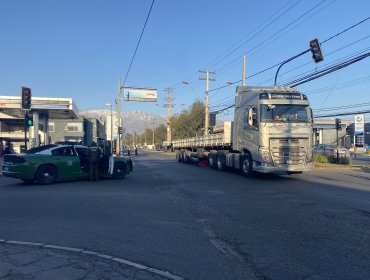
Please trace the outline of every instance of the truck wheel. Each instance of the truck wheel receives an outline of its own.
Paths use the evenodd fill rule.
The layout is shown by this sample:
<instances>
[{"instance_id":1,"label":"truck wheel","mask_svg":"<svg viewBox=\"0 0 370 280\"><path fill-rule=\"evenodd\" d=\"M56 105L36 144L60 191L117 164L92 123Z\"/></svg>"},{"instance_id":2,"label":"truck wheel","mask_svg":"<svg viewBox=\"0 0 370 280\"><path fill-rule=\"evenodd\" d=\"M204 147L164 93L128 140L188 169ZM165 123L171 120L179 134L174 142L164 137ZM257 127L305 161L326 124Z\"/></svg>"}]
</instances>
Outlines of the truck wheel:
<instances>
[{"instance_id":1,"label":"truck wheel","mask_svg":"<svg viewBox=\"0 0 370 280\"><path fill-rule=\"evenodd\" d=\"M208 155L208 158L209 166L214 169L216 168L216 155L211 153Z\"/></svg>"},{"instance_id":2,"label":"truck wheel","mask_svg":"<svg viewBox=\"0 0 370 280\"><path fill-rule=\"evenodd\" d=\"M253 164L251 156L249 154L245 154L247 155L244 155L241 161L241 169L242 175L248 177L252 177L253 175Z\"/></svg>"},{"instance_id":3,"label":"truck wheel","mask_svg":"<svg viewBox=\"0 0 370 280\"><path fill-rule=\"evenodd\" d=\"M124 163L118 163L114 164L113 174L112 177L115 179L123 179L125 177L126 173L126 167Z\"/></svg>"},{"instance_id":4,"label":"truck wheel","mask_svg":"<svg viewBox=\"0 0 370 280\"><path fill-rule=\"evenodd\" d=\"M190 158L186 153L184 156L184 162L186 163L190 163L191 159Z\"/></svg>"},{"instance_id":5,"label":"truck wheel","mask_svg":"<svg viewBox=\"0 0 370 280\"><path fill-rule=\"evenodd\" d=\"M54 183L57 177L57 170L54 166L50 165L43 165L39 167L36 173L36 180L39 184L44 185L50 184Z\"/></svg>"},{"instance_id":6,"label":"truck wheel","mask_svg":"<svg viewBox=\"0 0 370 280\"><path fill-rule=\"evenodd\" d=\"M221 153L218 153L217 156L217 160L216 164L217 166L217 170L222 171L224 171L226 167L226 158L225 154Z\"/></svg>"}]
</instances>

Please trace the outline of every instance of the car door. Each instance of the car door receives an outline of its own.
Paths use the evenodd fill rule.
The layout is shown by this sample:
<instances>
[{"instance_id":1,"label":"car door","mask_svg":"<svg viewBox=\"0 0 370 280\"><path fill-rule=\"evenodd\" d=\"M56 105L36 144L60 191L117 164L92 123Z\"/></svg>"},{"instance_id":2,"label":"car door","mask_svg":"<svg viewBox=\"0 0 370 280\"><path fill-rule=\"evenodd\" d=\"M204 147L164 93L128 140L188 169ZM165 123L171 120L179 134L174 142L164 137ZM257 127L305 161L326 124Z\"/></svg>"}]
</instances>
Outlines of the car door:
<instances>
[{"instance_id":1,"label":"car door","mask_svg":"<svg viewBox=\"0 0 370 280\"><path fill-rule=\"evenodd\" d=\"M61 179L71 179L78 178L80 173L80 161L72 146L65 146L63 147L57 148L53 150L52 149L51 155L52 153L52 162L56 165L58 172L58 178Z\"/></svg>"}]
</instances>

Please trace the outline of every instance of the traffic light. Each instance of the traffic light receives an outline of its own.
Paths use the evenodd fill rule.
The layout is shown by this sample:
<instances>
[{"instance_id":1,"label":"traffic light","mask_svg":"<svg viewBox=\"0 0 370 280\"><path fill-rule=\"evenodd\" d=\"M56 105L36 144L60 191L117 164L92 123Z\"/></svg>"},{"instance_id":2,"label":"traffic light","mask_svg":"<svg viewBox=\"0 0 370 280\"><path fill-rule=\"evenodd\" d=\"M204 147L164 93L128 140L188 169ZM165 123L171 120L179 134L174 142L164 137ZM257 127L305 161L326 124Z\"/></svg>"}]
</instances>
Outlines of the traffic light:
<instances>
[{"instance_id":1,"label":"traffic light","mask_svg":"<svg viewBox=\"0 0 370 280\"><path fill-rule=\"evenodd\" d=\"M119 134L122 134L122 127L119 127Z\"/></svg>"},{"instance_id":2,"label":"traffic light","mask_svg":"<svg viewBox=\"0 0 370 280\"><path fill-rule=\"evenodd\" d=\"M323 55L320 47L320 43L318 39L315 39L310 41L310 49L312 53L312 57L315 62L315 63L319 63L319 62L323 61Z\"/></svg>"},{"instance_id":3,"label":"traffic light","mask_svg":"<svg viewBox=\"0 0 370 280\"><path fill-rule=\"evenodd\" d=\"M341 119L336 118L335 121L335 126L337 130L341 130Z\"/></svg>"},{"instance_id":4,"label":"traffic light","mask_svg":"<svg viewBox=\"0 0 370 280\"><path fill-rule=\"evenodd\" d=\"M31 89L32 88L22 87L22 93L21 104L21 108L25 110L29 110L31 107L31 100L32 96Z\"/></svg>"},{"instance_id":5,"label":"traffic light","mask_svg":"<svg viewBox=\"0 0 370 280\"><path fill-rule=\"evenodd\" d=\"M27 127L33 126L33 115L31 113L27 112L25 115L25 123Z\"/></svg>"}]
</instances>

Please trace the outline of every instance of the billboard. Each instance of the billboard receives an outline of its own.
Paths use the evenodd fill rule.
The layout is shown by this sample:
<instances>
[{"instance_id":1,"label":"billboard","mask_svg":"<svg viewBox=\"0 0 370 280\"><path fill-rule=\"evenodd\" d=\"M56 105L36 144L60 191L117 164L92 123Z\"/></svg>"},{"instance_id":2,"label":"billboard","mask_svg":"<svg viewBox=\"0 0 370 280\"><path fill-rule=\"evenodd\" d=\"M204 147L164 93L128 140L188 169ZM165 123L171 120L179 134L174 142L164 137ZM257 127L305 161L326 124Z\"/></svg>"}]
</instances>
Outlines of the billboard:
<instances>
[{"instance_id":1,"label":"billboard","mask_svg":"<svg viewBox=\"0 0 370 280\"><path fill-rule=\"evenodd\" d=\"M355 145L360 145L360 146L364 144L365 126L365 115L363 114L359 115L355 115L354 132L354 141Z\"/></svg>"},{"instance_id":2,"label":"billboard","mask_svg":"<svg viewBox=\"0 0 370 280\"><path fill-rule=\"evenodd\" d=\"M364 135L365 116L366 115L363 114L359 115L355 115L355 134L356 136L360 135Z\"/></svg>"},{"instance_id":3,"label":"billboard","mask_svg":"<svg viewBox=\"0 0 370 280\"><path fill-rule=\"evenodd\" d=\"M124 87L123 92L124 97L124 101L131 101L150 102L156 102L157 100L157 89L146 88L134 87Z\"/></svg>"}]
</instances>

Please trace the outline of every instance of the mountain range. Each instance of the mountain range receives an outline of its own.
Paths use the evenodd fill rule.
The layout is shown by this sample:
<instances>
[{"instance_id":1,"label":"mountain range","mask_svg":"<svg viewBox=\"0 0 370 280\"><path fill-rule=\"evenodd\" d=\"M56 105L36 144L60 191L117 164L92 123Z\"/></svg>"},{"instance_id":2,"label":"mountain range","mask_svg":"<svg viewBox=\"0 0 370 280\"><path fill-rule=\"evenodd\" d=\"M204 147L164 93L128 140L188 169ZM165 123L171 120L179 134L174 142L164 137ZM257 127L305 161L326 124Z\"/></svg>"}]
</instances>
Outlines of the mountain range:
<instances>
[{"instance_id":1,"label":"mountain range","mask_svg":"<svg viewBox=\"0 0 370 280\"><path fill-rule=\"evenodd\" d=\"M132 132L136 131L139 132L143 131L146 127L150 128L154 125L155 127L161 124L166 124L166 118L167 117L141 111L130 111L126 112L121 112L121 115L123 123L123 127L127 129L127 131ZM104 124L106 117L110 115L110 110L88 110L86 111L80 112L80 116L96 118ZM116 116L117 112L113 111L112 113L114 118Z\"/></svg>"}]
</instances>

